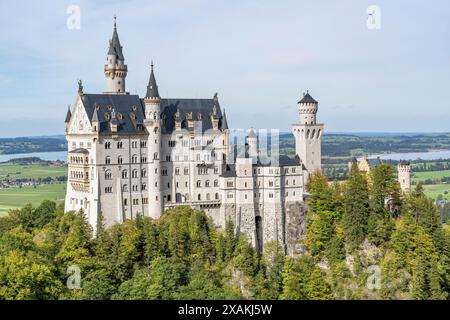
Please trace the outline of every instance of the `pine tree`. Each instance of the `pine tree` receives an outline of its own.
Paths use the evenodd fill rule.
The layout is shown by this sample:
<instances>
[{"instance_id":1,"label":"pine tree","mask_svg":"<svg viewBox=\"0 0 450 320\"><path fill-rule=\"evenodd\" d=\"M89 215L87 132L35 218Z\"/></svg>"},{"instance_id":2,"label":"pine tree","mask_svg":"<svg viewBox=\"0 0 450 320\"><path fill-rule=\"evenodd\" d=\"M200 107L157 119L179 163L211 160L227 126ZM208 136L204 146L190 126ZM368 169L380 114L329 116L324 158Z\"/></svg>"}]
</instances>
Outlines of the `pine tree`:
<instances>
[{"instance_id":1,"label":"pine tree","mask_svg":"<svg viewBox=\"0 0 450 320\"><path fill-rule=\"evenodd\" d=\"M364 240L367 234L367 222L369 214L369 196L367 182L366 178L358 169L356 162L353 162L349 175L349 178L346 184L344 195L344 210L342 220L342 224L347 242L350 249L356 249Z\"/></svg>"}]
</instances>

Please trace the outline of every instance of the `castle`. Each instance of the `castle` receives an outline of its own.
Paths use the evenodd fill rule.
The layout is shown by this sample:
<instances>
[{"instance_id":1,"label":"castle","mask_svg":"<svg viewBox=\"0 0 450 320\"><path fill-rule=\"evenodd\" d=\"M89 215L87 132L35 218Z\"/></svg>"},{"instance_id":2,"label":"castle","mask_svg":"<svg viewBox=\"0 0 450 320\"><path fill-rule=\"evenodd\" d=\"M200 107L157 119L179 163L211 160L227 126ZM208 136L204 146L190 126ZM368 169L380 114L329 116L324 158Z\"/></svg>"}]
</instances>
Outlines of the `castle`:
<instances>
[{"instance_id":1,"label":"castle","mask_svg":"<svg viewBox=\"0 0 450 320\"><path fill-rule=\"evenodd\" d=\"M100 211L107 226L141 215L157 219L167 209L184 205L203 210L209 215L216 226L224 227L228 221L233 221L237 231L246 233L251 243L260 251L268 241L277 241L288 252L293 252L304 225L304 210L305 184L311 172L321 169L321 139L323 132L323 124L317 124L316 117L319 103L307 92L298 103L299 123L292 126L296 142L296 157L292 158L272 152L269 157L260 147L261 139L253 130L249 130L241 147L230 143L230 130L225 112L221 107L216 93L212 98L196 99L162 98L159 91L152 62L147 90L143 98L126 92L125 82L128 71L115 23L104 70L107 91L101 94L85 94L80 80L77 97L73 107L68 110L65 122L66 137L68 144L68 185L65 200L65 211L83 209L89 222L95 230Z\"/></svg>"},{"instance_id":2,"label":"castle","mask_svg":"<svg viewBox=\"0 0 450 320\"><path fill-rule=\"evenodd\" d=\"M397 179L399 183L401 191L404 193L410 192L411 188L411 166L410 162L406 161L399 161L397 165ZM371 180L370 172L372 168L385 163L391 164L392 161L384 161L378 157L376 158L371 158L363 157L359 159L354 158L348 165L350 170L353 161L357 163L358 168L362 173L366 175L370 183Z\"/></svg>"}]
</instances>

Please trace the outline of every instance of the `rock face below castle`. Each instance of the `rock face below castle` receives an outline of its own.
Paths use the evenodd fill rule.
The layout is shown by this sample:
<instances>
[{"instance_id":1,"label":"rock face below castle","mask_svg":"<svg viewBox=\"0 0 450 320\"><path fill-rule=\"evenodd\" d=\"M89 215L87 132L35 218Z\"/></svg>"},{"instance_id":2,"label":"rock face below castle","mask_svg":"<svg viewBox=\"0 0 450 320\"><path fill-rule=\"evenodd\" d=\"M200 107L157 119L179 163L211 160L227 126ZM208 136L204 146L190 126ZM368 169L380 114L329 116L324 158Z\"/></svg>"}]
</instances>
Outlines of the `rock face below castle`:
<instances>
[{"instance_id":1,"label":"rock face below castle","mask_svg":"<svg viewBox=\"0 0 450 320\"><path fill-rule=\"evenodd\" d=\"M146 94L142 97L126 93L125 80L128 72L117 31L115 26L104 71L107 82L107 92L100 94L85 94L80 82L75 104L66 115L66 136L68 143L68 183L65 205L66 211L83 209L94 230L101 212L107 226L141 215L158 218L165 209L186 205L196 209L204 210L218 227L224 227L229 220L234 223L237 232L245 232L252 244L260 250L268 241L276 241L292 254L298 247L298 240L304 236L305 222L304 187L310 173L321 168L321 140L324 125L315 123L318 104L307 92L298 103L299 119L293 130L296 141L296 156L292 158L281 155L275 149L277 136L272 136L270 157L264 156L268 152L262 148L264 136L250 129L239 144L230 144L230 131L225 111L221 108L217 94L211 98L193 99L160 98L152 63Z\"/></svg>"}]
</instances>

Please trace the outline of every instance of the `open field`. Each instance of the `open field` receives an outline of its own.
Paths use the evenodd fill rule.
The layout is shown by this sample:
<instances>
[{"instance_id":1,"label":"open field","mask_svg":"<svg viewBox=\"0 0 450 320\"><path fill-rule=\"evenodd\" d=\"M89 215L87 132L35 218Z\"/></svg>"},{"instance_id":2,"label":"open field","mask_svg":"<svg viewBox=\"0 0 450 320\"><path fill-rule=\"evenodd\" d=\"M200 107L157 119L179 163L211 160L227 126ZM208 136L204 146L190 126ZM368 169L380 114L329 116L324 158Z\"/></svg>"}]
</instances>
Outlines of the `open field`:
<instances>
[{"instance_id":1,"label":"open field","mask_svg":"<svg viewBox=\"0 0 450 320\"><path fill-rule=\"evenodd\" d=\"M450 192L450 184L437 184L433 185L425 185L423 186L424 190L424 193L429 197L433 199L436 199L439 194L443 194L445 200L445 198L450 199L450 195L445 194L446 190L449 194Z\"/></svg>"},{"instance_id":2,"label":"open field","mask_svg":"<svg viewBox=\"0 0 450 320\"><path fill-rule=\"evenodd\" d=\"M435 179L439 179L445 177L450 177L450 170L438 170L440 171L435 171L417 172L413 172L412 180L416 182L425 180L430 179L434 180Z\"/></svg>"},{"instance_id":3,"label":"open field","mask_svg":"<svg viewBox=\"0 0 450 320\"><path fill-rule=\"evenodd\" d=\"M24 178L33 179L51 177L67 176L67 167L53 167L42 164L22 165L4 164L0 164L0 179L4 179L8 177L13 178L19 179Z\"/></svg>"},{"instance_id":4,"label":"open field","mask_svg":"<svg viewBox=\"0 0 450 320\"><path fill-rule=\"evenodd\" d=\"M43 184L36 187L37 188L31 187L16 188L0 189L0 216L6 214L9 209L14 208L18 208L22 207L28 203L31 203L36 206L40 204L44 200L50 200L59 202L63 200L65 195L66 185L65 183L55 183L51 184Z\"/></svg>"}]
</instances>

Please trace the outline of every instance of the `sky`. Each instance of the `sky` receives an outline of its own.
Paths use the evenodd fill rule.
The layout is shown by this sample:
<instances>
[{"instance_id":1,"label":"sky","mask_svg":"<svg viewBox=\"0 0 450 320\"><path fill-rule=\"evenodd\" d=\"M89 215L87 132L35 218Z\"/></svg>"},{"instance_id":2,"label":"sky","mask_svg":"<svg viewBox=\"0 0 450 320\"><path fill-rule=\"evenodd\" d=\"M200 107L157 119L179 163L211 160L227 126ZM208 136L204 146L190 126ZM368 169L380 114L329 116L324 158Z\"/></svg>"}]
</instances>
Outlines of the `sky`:
<instances>
[{"instance_id":1,"label":"sky","mask_svg":"<svg viewBox=\"0 0 450 320\"><path fill-rule=\"evenodd\" d=\"M148 81L151 58L155 65L155 73L161 96L175 98L212 98L217 91L222 108L226 109L229 126L233 128L260 128L290 131L292 124L298 121L297 102L306 90L319 102L318 121L325 124L325 132L450 132L450 0L398 0L279 0L164 0L104 1L58 0L23 1L3 0L0 4L0 137L64 134L64 120L68 105L73 105L77 92L77 80L82 79L85 93L100 93L107 89L103 69L113 28L113 16L117 14L117 26L128 70L127 92L143 95ZM72 4L80 9L79 30L67 22L74 14L68 10ZM380 9L372 15L377 22L367 25L372 4Z\"/></svg>"}]
</instances>

